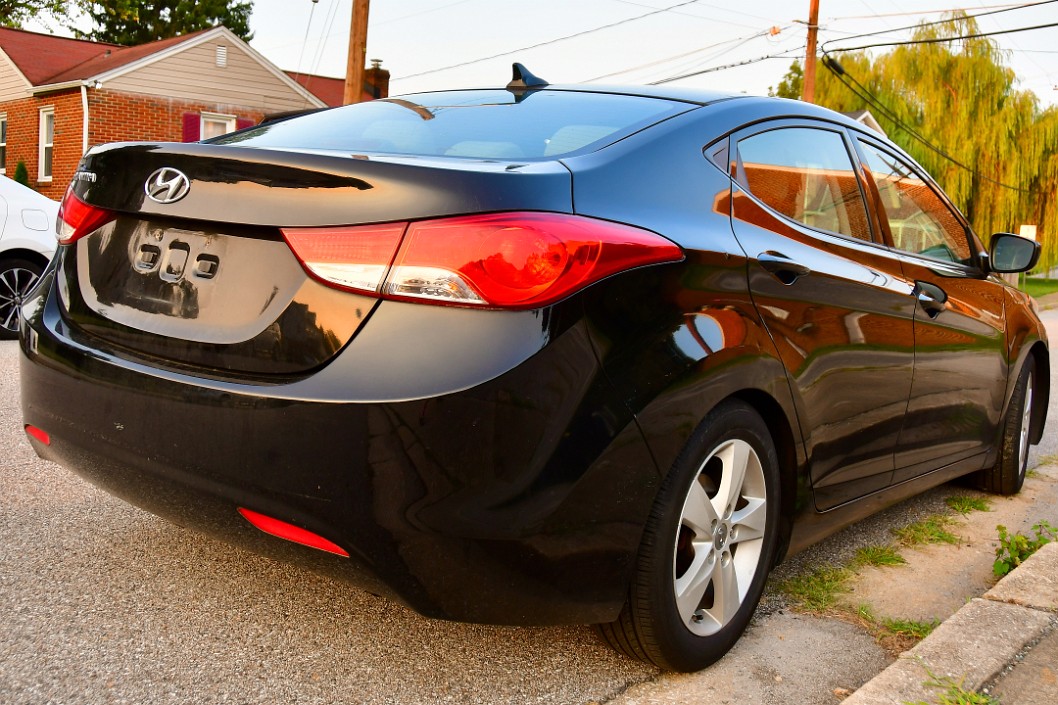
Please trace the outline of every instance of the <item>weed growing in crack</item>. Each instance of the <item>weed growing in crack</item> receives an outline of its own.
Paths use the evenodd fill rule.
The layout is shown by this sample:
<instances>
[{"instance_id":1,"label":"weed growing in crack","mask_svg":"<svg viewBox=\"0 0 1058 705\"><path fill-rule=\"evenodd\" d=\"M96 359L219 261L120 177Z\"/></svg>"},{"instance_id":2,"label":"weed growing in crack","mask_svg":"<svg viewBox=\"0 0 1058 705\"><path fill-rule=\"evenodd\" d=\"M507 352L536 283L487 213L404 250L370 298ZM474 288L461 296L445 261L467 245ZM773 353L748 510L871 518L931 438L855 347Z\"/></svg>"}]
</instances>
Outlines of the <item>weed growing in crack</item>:
<instances>
[{"instance_id":1,"label":"weed growing in crack","mask_svg":"<svg viewBox=\"0 0 1058 705\"><path fill-rule=\"evenodd\" d=\"M1010 533L1004 525L997 525L999 540L999 545L996 549L996 560L993 565L993 572L997 577L1001 577L1009 573L1042 546L1050 542L1058 539L1058 529L1045 520L1041 520L1031 527L1035 536L1028 536L1020 532Z\"/></svg>"}]
</instances>

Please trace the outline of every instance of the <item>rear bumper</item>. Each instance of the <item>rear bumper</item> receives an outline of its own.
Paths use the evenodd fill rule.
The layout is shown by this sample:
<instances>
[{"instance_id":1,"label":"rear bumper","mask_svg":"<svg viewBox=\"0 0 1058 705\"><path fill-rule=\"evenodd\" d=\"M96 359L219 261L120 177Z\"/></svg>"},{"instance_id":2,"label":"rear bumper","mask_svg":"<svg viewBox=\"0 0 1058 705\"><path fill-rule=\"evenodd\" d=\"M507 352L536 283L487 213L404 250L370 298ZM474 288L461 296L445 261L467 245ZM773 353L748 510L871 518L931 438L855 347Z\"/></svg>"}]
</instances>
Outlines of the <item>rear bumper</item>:
<instances>
[{"instance_id":1,"label":"rear bumper","mask_svg":"<svg viewBox=\"0 0 1058 705\"><path fill-rule=\"evenodd\" d=\"M64 321L47 283L27 305L22 340L22 402L24 421L48 432L51 445L31 441L41 456L61 463L102 488L160 516L272 556L340 577L373 592L394 596L429 617L501 624L549 624L611 621L621 609L640 537L658 482L657 470L630 414L601 373L583 320L559 326L555 311L547 323L532 314L502 321L483 312L433 308L431 315L448 319L423 340L448 355L429 375L449 386L432 397L410 399L400 393L421 370L371 366L382 352L356 338L328 367L298 383L269 386L194 378L110 351ZM315 532L350 552L347 559L267 536L241 519L236 507L247 508ZM452 358L461 337L475 343L501 337L503 373ZM467 330L467 314L477 314L475 326L491 330Z\"/></svg>"}]
</instances>

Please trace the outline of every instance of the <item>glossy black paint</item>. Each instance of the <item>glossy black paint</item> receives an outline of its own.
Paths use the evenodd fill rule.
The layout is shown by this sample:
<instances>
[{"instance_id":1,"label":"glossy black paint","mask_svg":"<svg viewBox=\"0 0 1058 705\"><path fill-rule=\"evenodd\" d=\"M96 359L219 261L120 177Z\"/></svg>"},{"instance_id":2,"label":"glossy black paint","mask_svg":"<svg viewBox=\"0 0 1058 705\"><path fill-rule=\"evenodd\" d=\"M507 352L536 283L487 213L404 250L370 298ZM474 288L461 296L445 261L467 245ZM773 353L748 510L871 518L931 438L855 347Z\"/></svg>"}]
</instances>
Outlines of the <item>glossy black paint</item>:
<instances>
[{"instance_id":1,"label":"glossy black paint","mask_svg":"<svg viewBox=\"0 0 1058 705\"><path fill-rule=\"evenodd\" d=\"M978 265L945 268L893 250L876 203L868 201L872 241L854 241L795 224L773 212L730 178L725 145L739 135L784 124L807 124L835 131L851 145L861 126L823 110L787 101L662 92L689 110L603 148L555 160L480 160L311 153L213 145L117 145L92 151L81 168L101 178L74 182L74 190L87 202L122 213L118 220L59 253L24 310L22 374L24 420L51 433L52 445L36 450L147 510L396 597L431 617L510 624L611 621L621 608L645 521L659 485L700 420L723 399L740 397L759 411L772 433L782 466L782 541L795 549L895 500L991 463L1017 370L1033 359L1040 399L1050 387L1045 333L1025 299ZM631 224L664 235L685 250L685 261L617 274L553 306L533 311L491 311L383 301L330 289L306 276L279 236L278 227L381 222L510 209L567 212ZM312 530L350 551L349 560L266 537L238 517L241 505ZM148 245L217 260L212 276L169 283L142 262ZM163 166L181 168L193 179L189 197L166 207L143 197L146 175ZM918 296L922 281L945 292L944 308L928 312ZM1034 415L1033 436L1038 441L1046 418L1042 405Z\"/></svg>"}]
</instances>

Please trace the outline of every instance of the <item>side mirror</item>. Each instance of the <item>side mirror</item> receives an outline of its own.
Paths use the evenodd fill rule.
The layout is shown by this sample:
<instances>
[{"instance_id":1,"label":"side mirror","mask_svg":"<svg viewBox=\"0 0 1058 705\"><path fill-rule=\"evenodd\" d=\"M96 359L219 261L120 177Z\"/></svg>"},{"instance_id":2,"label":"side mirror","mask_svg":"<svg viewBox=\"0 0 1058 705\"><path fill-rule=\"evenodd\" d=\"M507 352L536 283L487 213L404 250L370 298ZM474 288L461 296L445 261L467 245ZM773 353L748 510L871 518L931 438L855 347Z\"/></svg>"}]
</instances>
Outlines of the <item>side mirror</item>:
<instances>
[{"instance_id":1,"label":"side mirror","mask_svg":"<svg viewBox=\"0 0 1058 705\"><path fill-rule=\"evenodd\" d=\"M1031 270L1038 262L1041 252L1041 244L1010 233L997 233L992 236L989 255L991 271L999 273L1017 273Z\"/></svg>"}]
</instances>

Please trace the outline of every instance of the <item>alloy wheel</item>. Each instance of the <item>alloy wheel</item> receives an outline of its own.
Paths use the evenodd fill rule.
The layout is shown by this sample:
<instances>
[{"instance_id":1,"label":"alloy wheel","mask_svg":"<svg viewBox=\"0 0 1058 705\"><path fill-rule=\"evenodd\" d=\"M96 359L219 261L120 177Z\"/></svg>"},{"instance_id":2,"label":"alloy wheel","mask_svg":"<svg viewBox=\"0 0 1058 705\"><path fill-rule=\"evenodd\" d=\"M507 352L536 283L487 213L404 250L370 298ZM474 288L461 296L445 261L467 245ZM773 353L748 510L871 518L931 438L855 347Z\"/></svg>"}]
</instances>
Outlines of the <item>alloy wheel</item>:
<instances>
[{"instance_id":1,"label":"alloy wheel","mask_svg":"<svg viewBox=\"0 0 1058 705\"><path fill-rule=\"evenodd\" d=\"M673 560L673 587L681 621L693 633L702 637L714 634L730 622L743 603L761 559L767 515L767 505L764 473L759 458L750 443L736 439L723 442L705 459L690 486L681 514Z\"/></svg>"}]
</instances>

